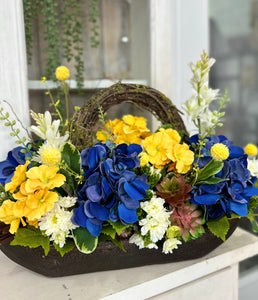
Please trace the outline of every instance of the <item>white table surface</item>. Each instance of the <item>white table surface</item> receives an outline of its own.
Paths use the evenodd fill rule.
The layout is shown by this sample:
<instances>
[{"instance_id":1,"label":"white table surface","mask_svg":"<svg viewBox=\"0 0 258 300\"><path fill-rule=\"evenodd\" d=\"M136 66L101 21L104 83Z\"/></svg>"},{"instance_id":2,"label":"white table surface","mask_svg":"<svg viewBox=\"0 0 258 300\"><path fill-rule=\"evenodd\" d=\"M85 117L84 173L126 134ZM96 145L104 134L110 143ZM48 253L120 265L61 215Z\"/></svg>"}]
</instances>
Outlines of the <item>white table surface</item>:
<instances>
[{"instance_id":1,"label":"white table surface","mask_svg":"<svg viewBox=\"0 0 258 300\"><path fill-rule=\"evenodd\" d=\"M68 300L87 299L144 299L154 296L202 277L235 264L252 256L258 253L258 237L238 228L229 239L225 243L203 258L199 259L182 262L148 266L120 270L100 272L56 278L48 278L35 273L20 266L10 260L0 251L0 286L1 294L0 299L7 300L49 299L54 300L64 299Z\"/></svg>"}]
</instances>

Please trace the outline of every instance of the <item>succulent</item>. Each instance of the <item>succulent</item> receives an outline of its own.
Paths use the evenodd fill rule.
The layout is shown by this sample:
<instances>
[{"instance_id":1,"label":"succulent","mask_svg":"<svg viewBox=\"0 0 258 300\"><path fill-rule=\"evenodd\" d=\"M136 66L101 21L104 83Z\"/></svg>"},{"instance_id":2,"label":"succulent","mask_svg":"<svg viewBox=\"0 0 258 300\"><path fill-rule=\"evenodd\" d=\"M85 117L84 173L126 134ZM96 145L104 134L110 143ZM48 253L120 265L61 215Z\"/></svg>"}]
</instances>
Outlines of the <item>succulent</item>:
<instances>
[{"instance_id":1,"label":"succulent","mask_svg":"<svg viewBox=\"0 0 258 300\"><path fill-rule=\"evenodd\" d=\"M180 207L184 206L184 203L190 199L190 197L189 193L193 188L190 184L186 182L185 178L182 176L178 177L174 176L172 178L164 177L162 181L157 185L156 186L157 192L155 192L173 207Z\"/></svg>"},{"instance_id":2,"label":"succulent","mask_svg":"<svg viewBox=\"0 0 258 300\"><path fill-rule=\"evenodd\" d=\"M180 234L184 241L188 241L191 239L195 239L197 238L204 233L204 229L202 225L204 222L201 211L196 208L198 208L196 205L192 204L184 204L184 205L180 207L176 207L173 211L170 217L171 225L180 227L181 230Z\"/></svg>"}]
</instances>

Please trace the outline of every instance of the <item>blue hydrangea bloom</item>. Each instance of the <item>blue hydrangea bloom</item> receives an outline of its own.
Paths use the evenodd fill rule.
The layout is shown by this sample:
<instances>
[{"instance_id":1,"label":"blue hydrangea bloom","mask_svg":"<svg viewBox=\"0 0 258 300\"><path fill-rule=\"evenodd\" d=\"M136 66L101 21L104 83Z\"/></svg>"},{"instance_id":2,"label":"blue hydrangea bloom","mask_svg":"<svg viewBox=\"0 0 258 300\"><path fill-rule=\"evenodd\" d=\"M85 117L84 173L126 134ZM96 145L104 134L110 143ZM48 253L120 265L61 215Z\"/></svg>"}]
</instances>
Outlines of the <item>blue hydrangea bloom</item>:
<instances>
[{"instance_id":1,"label":"blue hydrangea bloom","mask_svg":"<svg viewBox=\"0 0 258 300\"><path fill-rule=\"evenodd\" d=\"M79 186L77 193L79 198L79 207L74 210L74 214L72 219L74 223L83 227L87 228L90 233L94 236L99 236L101 231L103 222L109 220L115 222L120 220L122 223L127 224L135 223L138 219L136 211L139 206L139 201L144 199L146 191L150 187L147 183L147 175L137 176L133 170L139 166L140 160L138 156L142 149L139 145L133 144L129 145L123 144L110 146L99 143L91 148L85 149L81 152L82 165L84 170L85 182Z\"/></svg>"},{"instance_id":2,"label":"blue hydrangea bloom","mask_svg":"<svg viewBox=\"0 0 258 300\"><path fill-rule=\"evenodd\" d=\"M21 164L25 164L25 154L20 152L20 151L25 148L22 147L17 147L12 150L8 152L7 159L4 161L0 162L0 183L4 185L9 182L10 182L14 174L16 167Z\"/></svg>"},{"instance_id":3,"label":"blue hydrangea bloom","mask_svg":"<svg viewBox=\"0 0 258 300\"><path fill-rule=\"evenodd\" d=\"M256 178L251 178L250 172L247 168L247 156L242 148L236 146L224 136L211 136L202 151L203 157L201 157L198 163L199 167L202 168L212 159L210 152L212 146L217 143L221 143L227 146L229 150L229 155L228 159L224 161L223 169L217 174L215 176L226 180L216 184L204 184L199 186L195 186L191 194L191 202L198 205L205 205L207 209L207 218L219 218L226 214L230 214L235 213L243 217L248 214L247 208L251 197L258 194L258 189L253 186ZM196 135L190 138L190 142L196 144L198 141L198 136Z\"/></svg>"}]
</instances>

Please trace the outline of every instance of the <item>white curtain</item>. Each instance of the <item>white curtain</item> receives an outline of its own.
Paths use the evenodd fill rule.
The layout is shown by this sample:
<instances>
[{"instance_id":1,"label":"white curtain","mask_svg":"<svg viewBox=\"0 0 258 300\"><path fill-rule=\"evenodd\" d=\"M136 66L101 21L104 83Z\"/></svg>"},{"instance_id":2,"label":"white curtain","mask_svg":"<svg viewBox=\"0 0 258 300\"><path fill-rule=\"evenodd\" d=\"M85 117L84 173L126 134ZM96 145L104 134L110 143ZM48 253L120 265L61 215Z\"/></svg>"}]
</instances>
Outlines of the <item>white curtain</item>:
<instances>
[{"instance_id":1,"label":"white curtain","mask_svg":"<svg viewBox=\"0 0 258 300\"><path fill-rule=\"evenodd\" d=\"M25 126L29 126L29 107L28 100L27 77L27 66L26 59L24 25L22 0L17 0L13 1L7 0L1 0L0 17L0 39L1 43L0 50L0 98L1 104L10 114L10 119L15 119L15 117L8 106L3 103L3 100L8 101L19 118ZM10 137L10 128L4 126L2 121L0 121L0 161L4 160L9 150L17 146L14 139ZM19 124L17 126L21 131L21 137L26 134Z\"/></svg>"}]
</instances>

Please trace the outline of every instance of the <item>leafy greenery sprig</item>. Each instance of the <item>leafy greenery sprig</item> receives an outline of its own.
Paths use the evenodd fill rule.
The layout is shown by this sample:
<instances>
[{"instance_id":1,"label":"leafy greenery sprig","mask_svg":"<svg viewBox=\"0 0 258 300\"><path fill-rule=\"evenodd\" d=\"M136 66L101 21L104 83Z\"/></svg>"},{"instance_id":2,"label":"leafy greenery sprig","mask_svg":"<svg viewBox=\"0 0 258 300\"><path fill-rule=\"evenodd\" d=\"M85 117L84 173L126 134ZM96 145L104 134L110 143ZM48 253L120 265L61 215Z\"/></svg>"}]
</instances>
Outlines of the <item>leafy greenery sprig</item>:
<instances>
[{"instance_id":1,"label":"leafy greenery sprig","mask_svg":"<svg viewBox=\"0 0 258 300\"><path fill-rule=\"evenodd\" d=\"M91 30L92 34L90 38L92 48L96 48L98 47L100 43L99 36L99 28L98 21L99 13L98 6L99 0L91 0L89 4L89 9L90 7L89 14L89 20L92 24Z\"/></svg>"}]
</instances>

